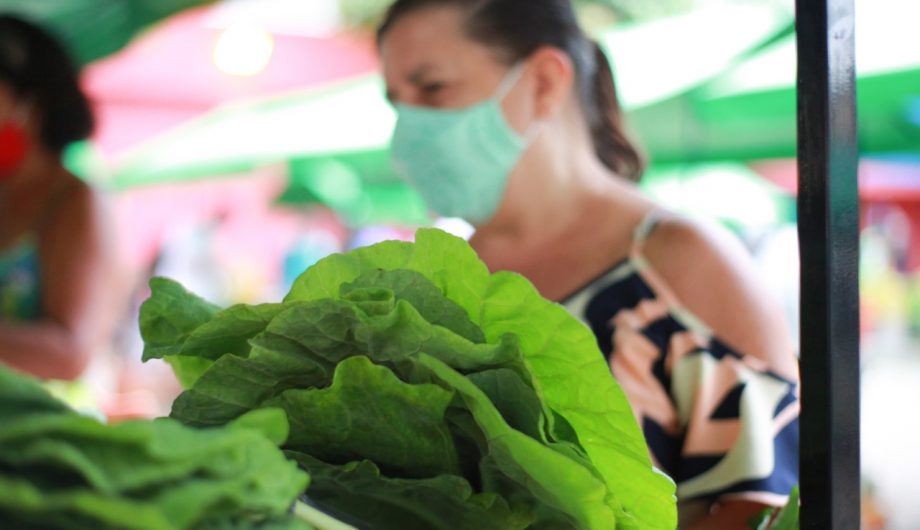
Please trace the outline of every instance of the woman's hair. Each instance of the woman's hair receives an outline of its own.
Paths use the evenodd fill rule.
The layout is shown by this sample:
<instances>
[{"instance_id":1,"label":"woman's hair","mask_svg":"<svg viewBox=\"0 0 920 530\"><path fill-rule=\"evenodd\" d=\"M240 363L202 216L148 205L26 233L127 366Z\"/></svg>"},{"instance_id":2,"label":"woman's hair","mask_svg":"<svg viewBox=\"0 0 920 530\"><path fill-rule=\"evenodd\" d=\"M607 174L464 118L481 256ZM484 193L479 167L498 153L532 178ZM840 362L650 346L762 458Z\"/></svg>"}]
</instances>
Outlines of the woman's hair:
<instances>
[{"instance_id":1,"label":"woman's hair","mask_svg":"<svg viewBox=\"0 0 920 530\"><path fill-rule=\"evenodd\" d=\"M54 37L42 29L22 19L9 15L0 15L0 81L11 89L15 97L35 106L40 115L40 140L45 147L58 155L71 142L84 139L92 133L94 122L91 107L79 84L78 70L67 53Z\"/></svg>"},{"instance_id":2,"label":"woman's hair","mask_svg":"<svg viewBox=\"0 0 920 530\"><path fill-rule=\"evenodd\" d=\"M597 43L588 38L580 28L570 0L395 0L385 15L377 34L378 43L401 16L422 8L441 6L451 6L461 9L465 17L465 32L473 40L494 49L499 57L509 64L525 58L542 46L553 46L567 53L573 62L576 74L579 99L590 129L596 154L607 167L619 175L637 182L644 169L643 157L627 135L610 65L606 55Z\"/></svg>"}]
</instances>

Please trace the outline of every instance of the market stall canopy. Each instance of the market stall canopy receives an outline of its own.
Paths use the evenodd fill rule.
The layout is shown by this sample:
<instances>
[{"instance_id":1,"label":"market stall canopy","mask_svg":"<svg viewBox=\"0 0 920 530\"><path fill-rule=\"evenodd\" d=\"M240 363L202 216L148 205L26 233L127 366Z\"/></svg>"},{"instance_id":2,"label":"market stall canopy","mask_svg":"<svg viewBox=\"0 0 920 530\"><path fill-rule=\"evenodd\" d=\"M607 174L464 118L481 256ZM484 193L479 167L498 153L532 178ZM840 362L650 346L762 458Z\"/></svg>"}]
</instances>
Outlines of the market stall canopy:
<instances>
[{"instance_id":1,"label":"market stall canopy","mask_svg":"<svg viewBox=\"0 0 920 530\"><path fill-rule=\"evenodd\" d=\"M65 43L78 63L87 64L117 51L127 44L137 33L153 23L189 7L210 3L210 0L0 0L0 12L14 13L47 27L58 35Z\"/></svg>"},{"instance_id":2,"label":"market stall canopy","mask_svg":"<svg viewBox=\"0 0 920 530\"><path fill-rule=\"evenodd\" d=\"M761 233L779 225L794 224L796 220L796 207L794 195L775 183L764 178L745 164L736 162L719 162L652 166L643 177L640 186L651 196L673 210L691 217L703 217L717 220L744 236Z\"/></svg>"},{"instance_id":3,"label":"market stall canopy","mask_svg":"<svg viewBox=\"0 0 920 530\"><path fill-rule=\"evenodd\" d=\"M108 160L115 159L129 149L210 111L219 105L242 100L249 100L322 85L340 79L374 71L377 61L373 44L364 38L339 31L334 4L296 0L238 0L187 10L168 19L140 36L119 53L88 66L83 74L84 85L95 105L98 125L93 141Z\"/></svg>"},{"instance_id":4,"label":"market stall canopy","mask_svg":"<svg viewBox=\"0 0 920 530\"><path fill-rule=\"evenodd\" d=\"M371 75L321 89L219 108L198 120L172 131L138 148L119 161L110 185L119 188L244 171L266 163L330 157L349 164L352 158L375 161L376 167L365 164L360 177L373 181L396 179L388 169L387 150L396 115L383 97L384 89L379 76ZM679 94L717 74L748 53L788 32L791 25L789 14L767 4L743 4L736 6L709 8L677 17L659 20L640 25L618 26L598 39L614 54L620 91L627 106L647 105L650 100ZM674 56L654 53L662 39L673 39L676 45L666 47Z\"/></svg>"},{"instance_id":5,"label":"market stall canopy","mask_svg":"<svg viewBox=\"0 0 920 530\"><path fill-rule=\"evenodd\" d=\"M301 207L317 204L331 208L345 225L353 228L370 225L391 224L414 226L430 224L432 220L422 199L413 189L398 180L373 180L374 172L362 172L359 168L371 161L352 157L347 163L334 158L302 159L291 161L288 165L289 182L286 190L277 198L276 203ZM378 162L385 165L386 161Z\"/></svg>"},{"instance_id":6,"label":"market stall canopy","mask_svg":"<svg viewBox=\"0 0 920 530\"><path fill-rule=\"evenodd\" d=\"M369 157L383 163L383 178L392 179L385 152L395 119L394 112L383 98L383 86L378 76L374 75L338 83L304 94L284 95L265 100L228 105L176 129L142 146L126 156L108 185L115 189L164 182L208 177L246 171L265 164L282 163L295 159L330 157L346 160Z\"/></svg>"},{"instance_id":7,"label":"market stall canopy","mask_svg":"<svg viewBox=\"0 0 920 530\"><path fill-rule=\"evenodd\" d=\"M630 116L633 127L656 161L745 160L796 156L796 61L795 38L791 35L737 64L704 84L677 96L633 111ZM857 101L860 149L862 153L920 152L920 118L917 103L920 98L920 46L908 45L916 31L916 21L920 19L920 2L859 2L856 36Z\"/></svg>"},{"instance_id":8,"label":"market stall canopy","mask_svg":"<svg viewBox=\"0 0 920 530\"><path fill-rule=\"evenodd\" d=\"M705 6L684 14L643 22L622 23L596 37L610 59L617 81L618 96L624 108L630 109L643 107L688 91L703 84L726 70L733 65L777 41L794 34L793 15L775 4L767 2L758 3L743 3Z\"/></svg>"}]
</instances>

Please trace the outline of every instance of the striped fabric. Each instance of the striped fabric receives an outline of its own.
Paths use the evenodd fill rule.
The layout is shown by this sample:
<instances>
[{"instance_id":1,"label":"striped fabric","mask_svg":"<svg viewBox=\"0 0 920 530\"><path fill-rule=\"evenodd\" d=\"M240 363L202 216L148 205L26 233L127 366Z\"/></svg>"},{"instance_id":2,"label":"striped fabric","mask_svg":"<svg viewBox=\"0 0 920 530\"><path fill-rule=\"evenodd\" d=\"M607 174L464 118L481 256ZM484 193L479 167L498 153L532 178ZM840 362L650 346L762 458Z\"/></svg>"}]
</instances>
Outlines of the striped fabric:
<instances>
[{"instance_id":1,"label":"striped fabric","mask_svg":"<svg viewBox=\"0 0 920 530\"><path fill-rule=\"evenodd\" d=\"M719 341L701 321L685 310L641 255L641 246L656 221L651 216L637 229L633 254L606 274L564 301L565 306L592 329L616 379L626 393L644 433L655 464L675 480L680 501L744 499L781 506L798 480L798 385L772 372L761 360L738 353Z\"/></svg>"}]
</instances>

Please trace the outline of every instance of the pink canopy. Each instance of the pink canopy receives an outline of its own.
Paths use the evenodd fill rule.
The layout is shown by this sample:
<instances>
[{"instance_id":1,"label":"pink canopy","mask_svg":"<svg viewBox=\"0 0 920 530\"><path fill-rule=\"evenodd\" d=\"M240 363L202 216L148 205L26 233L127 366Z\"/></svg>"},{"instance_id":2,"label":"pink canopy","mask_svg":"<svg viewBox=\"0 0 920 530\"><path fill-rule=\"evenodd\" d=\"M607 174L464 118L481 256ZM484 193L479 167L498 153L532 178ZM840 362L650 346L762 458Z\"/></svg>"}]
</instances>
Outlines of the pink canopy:
<instances>
[{"instance_id":1,"label":"pink canopy","mask_svg":"<svg viewBox=\"0 0 920 530\"><path fill-rule=\"evenodd\" d=\"M269 94L297 90L372 71L376 66L375 52L370 38L341 34L318 36L277 32L270 27L262 28L273 35L274 49L267 67L260 74L249 77L238 77L218 71L213 58L215 45L220 34L234 21L218 14L219 5L189 10L168 19L137 39L120 53L90 65L84 72L84 85L96 107L98 126L94 139L105 158L111 159L137 144L222 104L236 100L260 97Z\"/></svg>"}]
</instances>

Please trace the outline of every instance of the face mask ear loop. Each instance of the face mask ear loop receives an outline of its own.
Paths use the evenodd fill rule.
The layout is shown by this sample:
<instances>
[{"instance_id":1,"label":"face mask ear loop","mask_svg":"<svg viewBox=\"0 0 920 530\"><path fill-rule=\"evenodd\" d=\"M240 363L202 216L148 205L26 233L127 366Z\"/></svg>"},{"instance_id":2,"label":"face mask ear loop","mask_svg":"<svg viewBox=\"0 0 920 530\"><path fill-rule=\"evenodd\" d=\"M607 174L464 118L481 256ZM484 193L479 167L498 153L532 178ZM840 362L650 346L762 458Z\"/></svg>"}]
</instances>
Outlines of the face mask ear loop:
<instances>
[{"instance_id":1,"label":"face mask ear loop","mask_svg":"<svg viewBox=\"0 0 920 530\"><path fill-rule=\"evenodd\" d=\"M497 89L493 98L500 103L521 78L526 68L526 63L522 60L511 67L503 80ZM524 145L530 145L539 134L543 122L538 120L532 123L527 129L521 137L524 141Z\"/></svg>"},{"instance_id":2,"label":"face mask ear loop","mask_svg":"<svg viewBox=\"0 0 920 530\"><path fill-rule=\"evenodd\" d=\"M526 66L525 61L519 61L510 69L496 90L493 99L500 102L508 95L522 76Z\"/></svg>"},{"instance_id":3,"label":"face mask ear loop","mask_svg":"<svg viewBox=\"0 0 920 530\"><path fill-rule=\"evenodd\" d=\"M532 122L527 128L522 137L524 141L524 145L528 146L534 141L541 131L544 121L539 119Z\"/></svg>"}]
</instances>

